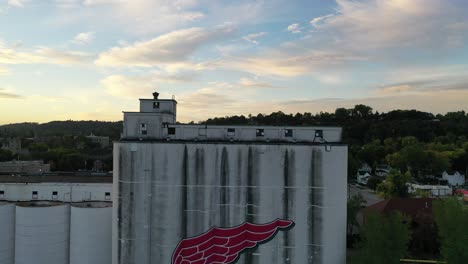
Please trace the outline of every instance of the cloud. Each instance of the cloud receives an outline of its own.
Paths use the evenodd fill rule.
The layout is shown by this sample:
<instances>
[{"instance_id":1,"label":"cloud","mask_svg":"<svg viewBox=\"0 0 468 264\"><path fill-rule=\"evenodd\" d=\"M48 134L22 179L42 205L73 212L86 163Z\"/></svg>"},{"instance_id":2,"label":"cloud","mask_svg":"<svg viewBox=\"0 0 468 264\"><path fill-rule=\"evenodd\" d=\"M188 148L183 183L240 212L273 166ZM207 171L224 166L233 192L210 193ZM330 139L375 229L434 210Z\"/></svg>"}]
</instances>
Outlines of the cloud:
<instances>
[{"instance_id":1,"label":"cloud","mask_svg":"<svg viewBox=\"0 0 468 264\"><path fill-rule=\"evenodd\" d=\"M333 14L330 14L326 15L314 18L310 21L310 24L315 27L317 27L327 20L327 19L332 17L335 15Z\"/></svg>"},{"instance_id":2,"label":"cloud","mask_svg":"<svg viewBox=\"0 0 468 264\"><path fill-rule=\"evenodd\" d=\"M0 99L19 99L23 98L23 96L10 92L4 89L0 88Z\"/></svg>"},{"instance_id":3,"label":"cloud","mask_svg":"<svg viewBox=\"0 0 468 264\"><path fill-rule=\"evenodd\" d=\"M367 59L367 58L336 52L306 51L302 51L302 54L294 54L287 51L277 50L271 50L260 55L248 56L234 56L226 57L218 61L211 62L211 65L238 71L245 72L260 76L265 75L288 77L294 77L302 75L311 74L320 69L321 70L329 68L336 68L351 61L362 61Z\"/></svg>"},{"instance_id":4,"label":"cloud","mask_svg":"<svg viewBox=\"0 0 468 264\"><path fill-rule=\"evenodd\" d=\"M106 26L102 29L114 28L133 35L146 36L158 33L170 31L198 21L204 18L204 14L197 5L198 1L192 0L179 0L175 1L159 0L133 0L129 1L119 0L57 0L58 14L56 21L59 25L70 24L86 24L90 26Z\"/></svg>"},{"instance_id":5,"label":"cloud","mask_svg":"<svg viewBox=\"0 0 468 264\"><path fill-rule=\"evenodd\" d=\"M408 92L412 90L410 85L406 84L401 84L403 85L397 85L384 87L376 90L377 94L384 95L391 95L404 93Z\"/></svg>"},{"instance_id":6,"label":"cloud","mask_svg":"<svg viewBox=\"0 0 468 264\"><path fill-rule=\"evenodd\" d=\"M309 112L316 113L322 111L327 112L331 112L340 107L351 108L355 105L360 104L370 105L374 110L386 112L399 109L407 110L414 109L434 113L444 113L452 111L468 110L468 107L465 102L468 95L468 90L452 90L450 91L429 91L412 94L406 94L382 96L359 97L347 99L326 100L318 98L319 99L291 100L280 103L282 109L286 112Z\"/></svg>"},{"instance_id":7,"label":"cloud","mask_svg":"<svg viewBox=\"0 0 468 264\"><path fill-rule=\"evenodd\" d=\"M260 43L257 40L257 39L266 35L267 35L267 32L260 32L258 33L250 34L243 37L244 40L253 44L257 45Z\"/></svg>"},{"instance_id":8,"label":"cloud","mask_svg":"<svg viewBox=\"0 0 468 264\"><path fill-rule=\"evenodd\" d=\"M184 70L173 72L162 70L155 70L151 72L143 75L126 76L124 75L111 75L101 80L100 82L105 88L106 92L116 97L133 98L144 96L149 94L156 89L161 90L159 85L170 83L186 83L191 82L197 78L197 71L192 71Z\"/></svg>"},{"instance_id":9,"label":"cloud","mask_svg":"<svg viewBox=\"0 0 468 264\"><path fill-rule=\"evenodd\" d=\"M25 4L29 2L29 0L8 0L8 5L11 6L23 8Z\"/></svg>"},{"instance_id":10,"label":"cloud","mask_svg":"<svg viewBox=\"0 0 468 264\"><path fill-rule=\"evenodd\" d=\"M135 98L149 94L157 88L152 81L152 78L149 76L131 76L115 75L111 75L100 81L105 88L108 93L114 96L121 97Z\"/></svg>"},{"instance_id":11,"label":"cloud","mask_svg":"<svg viewBox=\"0 0 468 264\"><path fill-rule=\"evenodd\" d=\"M3 75L7 75L9 73L9 69L5 67L2 67L0 64L0 76Z\"/></svg>"},{"instance_id":12,"label":"cloud","mask_svg":"<svg viewBox=\"0 0 468 264\"><path fill-rule=\"evenodd\" d=\"M66 51L54 49L46 47L39 47L32 51L21 51L16 48L7 47L0 42L0 64L59 64L63 65L78 64L83 63L87 61L91 58L91 55L86 53L74 51Z\"/></svg>"},{"instance_id":13,"label":"cloud","mask_svg":"<svg viewBox=\"0 0 468 264\"><path fill-rule=\"evenodd\" d=\"M117 47L112 48L106 52L100 54L98 59L96 60L96 64L102 66L132 66L151 67L160 64L174 63L186 61L196 50L205 45L213 42L218 41L230 36L234 33L234 29L229 26L220 26L210 30L202 28L191 28L174 31L157 37L148 41L135 43L129 46Z\"/></svg>"},{"instance_id":14,"label":"cloud","mask_svg":"<svg viewBox=\"0 0 468 264\"><path fill-rule=\"evenodd\" d=\"M71 41L72 43L80 45L87 45L91 43L94 39L95 37L95 33L93 32L84 32L77 34Z\"/></svg>"},{"instance_id":15,"label":"cloud","mask_svg":"<svg viewBox=\"0 0 468 264\"><path fill-rule=\"evenodd\" d=\"M387 72L387 84L380 88L377 89L377 94L385 94L406 93L410 92L413 93L431 91L465 90L468 90L468 67L464 65L452 65L448 66L413 67L400 68L397 70Z\"/></svg>"},{"instance_id":16,"label":"cloud","mask_svg":"<svg viewBox=\"0 0 468 264\"><path fill-rule=\"evenodd\" d=\"M349 0L336 0L338 6L335 15L329 15L317 18L311 21L315 28L326 35L321 35L323 41L322 45L333 44L334 48L344 48L355 51L366 52L375 51L378 55L381 49L398 48L400 53L403 48L419 48L423 47L439 49L460 41L464 39L468 30L466 13L468 9L466 5L456 5L452 1L440 0L414 0L410 1L396 0L363 0L359 1Z\"/></svg>"},{"instance_id":17,"label":"cloud","mask_svg":"<svg viewBox=\"0 0 468 264\"><path fill-rule=\"evenodd\" d=\"M279 87L270 83L266 82L259 81L257 78L253 79L247 78L241 78L239 81L239 85L243 86L244 87L263 88L279 88Z\"/></svg>"},{"instance_id":18,"label":"cloud","mask_svg":"<svg viewBox=\"0 0 468 264\"><path fill-rule=\"evenodd\" d=\"M295 34L297 33L301 33L301 29L299 24L298 23L294 23L294 24L289 25L287 28L288 31Z\"/></svg>"}]
</instances>

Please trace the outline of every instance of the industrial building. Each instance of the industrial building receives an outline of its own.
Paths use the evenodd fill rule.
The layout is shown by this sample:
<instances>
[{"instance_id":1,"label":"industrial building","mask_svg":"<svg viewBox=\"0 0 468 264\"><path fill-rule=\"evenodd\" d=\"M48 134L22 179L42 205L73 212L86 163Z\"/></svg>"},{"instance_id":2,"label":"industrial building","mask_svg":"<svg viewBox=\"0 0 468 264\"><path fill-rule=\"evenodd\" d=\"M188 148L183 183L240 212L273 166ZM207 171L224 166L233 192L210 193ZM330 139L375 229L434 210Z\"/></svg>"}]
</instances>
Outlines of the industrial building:
<instances>
[{"instance_id":1,"label":"industrial building","mask_svg":"<svg viewBox=\"0 0 468 264\"><path fill-rule=\"evenodd\" d=\"M14 160L10 161L0 162L0 174L19 174L30 173L28 174L37 173L41 173L50 172L50 164L44 164L43 160L31 161L25 161Z\"/></svg>"},{"instance_id":2,"label":"industrial building","mask_svg":"<svg viewBox=\"0 0 468 264\"><path fill-rule=\"evenodd\" d=\"M0 263L7 264L111 264L111 252L112 230L111 226L112 210L112 177L104 176L87 177L73 176L18 176L0 175L0 236Z\"/></svg>"},{"instance_id":3,"label":"industrial building","mask_svg":"<svg viewBox=\"0 0 468 264\"><path fill-rule=\"evenodd\" d=\"M113 238L112 264L142 263L236 263L245 264L262 263L274 264L295 263L346 263L347 146L341 143L341 128L335 127L220 126L176 124L176 112L177 102L173 99L159 99L155 92L153 99L140 99L140 112L124 112L124 126L120 141L114 143Z\"/></svg>"}]
</instances>

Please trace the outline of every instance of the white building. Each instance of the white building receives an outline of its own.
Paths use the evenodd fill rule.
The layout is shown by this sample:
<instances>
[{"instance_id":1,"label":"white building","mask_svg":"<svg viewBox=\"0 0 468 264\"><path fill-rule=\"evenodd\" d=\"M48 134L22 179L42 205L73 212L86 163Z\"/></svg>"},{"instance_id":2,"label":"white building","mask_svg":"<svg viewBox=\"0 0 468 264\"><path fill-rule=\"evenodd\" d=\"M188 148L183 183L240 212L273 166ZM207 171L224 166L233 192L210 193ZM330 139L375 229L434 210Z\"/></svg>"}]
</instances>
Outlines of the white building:
<instances>
[{"instance_id":1,"label":"white building","mask_svg":"<svg viewBox=\"0 0 468 264\"><path fill-rule=\"evenodd\" d=\"M0 233L2 237L0 241L0 263L5 264L111 264L112 229L112 212L111 194L112 190L112 177L46 176L14 176L0 175Z\"/></svg>"},{"instance_id":2,"label":"white building","mask_svg":"<svg viewBox=\"0 0 468 264\"><path fill-rule=\"evenodd\" d=\"M454 174L448 174L445 170L442 174L442 178L445 180L447 180L449 186L464 186L465 184L465 175L460 174L457 170Z\"/></svg>"},{"instance_id":3,"label":"white building","mask_svg":"<svg viewBox=\"0 0 468 264\"><path fill-rule=\"evenodd\" d=\"M21 140L20 138L0 138L0 149L7 150L13 153L14 154L20 153L22 149Z\"/></svg>"},{"instance_id":4,"label":"white building","mask_svg":"<svg viewBox=\"0 0 468 264\"><path fill-rule=\"evenodd\" d=\"M141 264L160 263L177 263L188 258L204 258L199 253L188 257L188 250L177 251L191 238L205 233L215 227L236 229L255 224L275 223L275 219L294 221L294 227L273 233L267 244L259 243L257 249L234 253L227 255L227 251L205 254L205 258L215 258L224 261L238 257L237 263L247 264L256 263L346 263L346 237L347 147L341 143L341 128L331 127L213 126L176 124L176 101L159 99L156 92L153 99L140 99L140 112L124 112L124 125L121 141L114 144L114 175L113 264L137 263ZM228 249L214 240L209 240L209 247ZM237 246L251 247L248 240L247 235Z\"/></svg>"},{"instance_id":5,"label":"white building","mask_svg":"<svg viewBox=\"0 0 468 264\"><path fill-rule=\"evenodd\" d=\"M97 136L91 133L88 137L87 135L86 138L90 139L93 143L95 143L99 144L101 148L105 148L109 147L110 143L110 141L109 137L105 136Z\"/></svg>"},{"instance_id":6,"label":"white building","mask_svg":"<svg viewBox=\"0 0 468 264\"><path fill-rule=\"evenodd\" d=\"M410 183L412 184L407 184L408 186L408 193L415 194L419 193L417 192L419 191L428 193L430 197L433 197L448 196L452 195L452 190L450 187L442 185L426 185L414 184Z\"/></svg>"}]
</instances>

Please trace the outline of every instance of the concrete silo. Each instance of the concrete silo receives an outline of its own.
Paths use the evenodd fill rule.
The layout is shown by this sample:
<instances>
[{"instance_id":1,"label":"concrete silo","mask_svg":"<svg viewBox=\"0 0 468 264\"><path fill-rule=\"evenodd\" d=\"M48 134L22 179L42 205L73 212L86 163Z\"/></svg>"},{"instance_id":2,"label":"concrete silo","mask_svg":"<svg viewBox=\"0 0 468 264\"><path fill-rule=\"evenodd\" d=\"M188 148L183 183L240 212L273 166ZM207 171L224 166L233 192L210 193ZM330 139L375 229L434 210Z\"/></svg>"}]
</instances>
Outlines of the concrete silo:
<instances>
[{"instance_id":1,"label":"concrete silo","mask_svg":"<svg viewBox=\"0 0 468 264\"><path fill-rule=\"evenodd\" d=\"M70 264L111 264L112 236L112 229L110 224L112 220L112 203L100 202L85 202L71 205L70 240Z\"/></svg>"},{"instance_id":2,"label":"concrete silo","mask_svg":"<svg viewBox=\"0 0 468 264\"><path fill-rule=\"evenodd\" d=\"M15 227L15 205L13 204L0 202L0 247L0 263L7 264L12 264L14 263Z\"/></svg>"},{"instance_id":3,"label":"concrete silo","mask_svg":"<svg viewBox=\"0 0 468 264\"><path fill-rule=\"evenodd\" d=\"M16 216L15 255L15 264L69 264L69 259L70 220L70 206L66 204L50 202L25 202L16 204Z\"/></svg>"}]
</instances>

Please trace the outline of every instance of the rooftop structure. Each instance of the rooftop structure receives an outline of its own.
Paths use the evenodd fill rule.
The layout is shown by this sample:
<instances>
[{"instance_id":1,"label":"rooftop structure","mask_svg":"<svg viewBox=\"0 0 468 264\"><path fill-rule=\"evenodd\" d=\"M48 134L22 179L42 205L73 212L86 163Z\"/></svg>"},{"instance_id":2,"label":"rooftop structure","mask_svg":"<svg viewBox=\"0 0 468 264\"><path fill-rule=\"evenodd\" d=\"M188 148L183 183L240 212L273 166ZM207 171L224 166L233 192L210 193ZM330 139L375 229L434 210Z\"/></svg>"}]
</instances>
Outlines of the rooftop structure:
<instances>
[{"instance_id":1,"label":"rooftop structure","mask_svg":"<svg viewBox=\"0 0 468 264\"><path fill-rule=\"evenodd\" d=\"M176 114L177 102L173 99L160 99L156 96L152 99L140 99L140 112L124 112L124 117L123 132L121 136L121 140L139 140L146 141L151 140L156 141L160 140L173 141L205 141L272 142L284 142L293 143L295 142L320 144L325 142L331 144L341 142L342 129L338 127L304 126L245 126L233 125L225 126L176 124Z\"/></svg>"}]
</instances>

